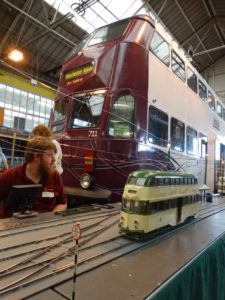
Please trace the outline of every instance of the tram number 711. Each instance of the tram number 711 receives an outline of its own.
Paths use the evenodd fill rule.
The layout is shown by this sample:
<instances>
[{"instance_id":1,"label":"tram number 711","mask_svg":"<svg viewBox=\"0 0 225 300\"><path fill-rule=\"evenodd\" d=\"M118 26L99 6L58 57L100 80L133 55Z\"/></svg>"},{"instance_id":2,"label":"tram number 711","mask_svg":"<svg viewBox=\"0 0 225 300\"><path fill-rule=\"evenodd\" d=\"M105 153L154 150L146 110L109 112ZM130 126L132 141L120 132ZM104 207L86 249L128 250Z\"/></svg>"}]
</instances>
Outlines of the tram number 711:
<instances>
[{"instance_id":1,"label":"tram number 711","mask_svg":"<svg viewBox=\"0 0 225 300\"><path fill-rule=\"evenodd\" d=\"M87 136L92 137L97 137L97 130L89 130L89 135Z\"/></svg>"}]
</instances>

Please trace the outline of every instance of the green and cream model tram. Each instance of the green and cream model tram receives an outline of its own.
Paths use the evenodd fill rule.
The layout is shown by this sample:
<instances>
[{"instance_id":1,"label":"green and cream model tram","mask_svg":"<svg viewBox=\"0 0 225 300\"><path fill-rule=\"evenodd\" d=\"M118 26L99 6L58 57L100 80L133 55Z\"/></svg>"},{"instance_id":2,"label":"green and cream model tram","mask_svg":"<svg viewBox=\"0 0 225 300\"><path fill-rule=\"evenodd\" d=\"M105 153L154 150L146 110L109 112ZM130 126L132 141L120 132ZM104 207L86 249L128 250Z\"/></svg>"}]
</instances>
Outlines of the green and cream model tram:
<instances>
[{"instance_id":1,"label":"green and cream model tram","mask_svg":"<svg viewBox=\"0 0 225 300\"><path fill-rule=\"evenodd\" d=\"M166 172L146 170L138 170L140 171L135 171L130 174L124 189L120 218L120 229L122 233L135 238L141 238L148 235L148 233L167 226L174 226L187 220L192 217L196 217L197 215L199 202L197 177L191 174L187 174L171 172Z\"/></svg>"}]
</instances>

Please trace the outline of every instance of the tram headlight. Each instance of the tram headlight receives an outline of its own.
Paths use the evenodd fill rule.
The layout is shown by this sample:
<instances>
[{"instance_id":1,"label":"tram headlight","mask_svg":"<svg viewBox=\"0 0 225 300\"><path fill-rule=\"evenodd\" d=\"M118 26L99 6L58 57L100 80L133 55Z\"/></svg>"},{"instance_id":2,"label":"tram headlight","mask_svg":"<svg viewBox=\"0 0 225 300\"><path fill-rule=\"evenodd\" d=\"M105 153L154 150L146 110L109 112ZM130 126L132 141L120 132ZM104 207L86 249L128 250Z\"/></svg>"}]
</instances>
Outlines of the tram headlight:
<instances>
[{"instance_id":1,"label":"tram headlight","mask_svg":"<svg viewBox=\"0 0 225 300\"><path fill-rule=\"evenodd\" d=\"M81 175L80 180L80 184L83 189L87 189L90 188L92 182L91 177L88 173L85 173Z\"/></svg>"}]
</instances>

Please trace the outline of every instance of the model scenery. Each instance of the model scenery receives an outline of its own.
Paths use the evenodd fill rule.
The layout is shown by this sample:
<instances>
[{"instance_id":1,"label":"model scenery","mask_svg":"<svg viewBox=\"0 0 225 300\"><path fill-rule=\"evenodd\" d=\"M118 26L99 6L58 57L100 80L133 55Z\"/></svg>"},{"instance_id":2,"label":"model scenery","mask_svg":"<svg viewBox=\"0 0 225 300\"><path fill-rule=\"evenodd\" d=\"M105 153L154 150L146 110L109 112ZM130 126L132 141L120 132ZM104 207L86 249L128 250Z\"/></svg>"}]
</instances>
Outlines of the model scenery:
<instances>
[{"instance_id":1,"label":"model scenery","mask_svg":"<svg viewBox=\"0 0 225 300\"><path fill-rule=\"evenodd\" d=\"M214 92L196 70L180 47L174 42L172 38L159 24L154 22L149 16L139 15L99 28L89 35L73 50L70 57L63 65L55 104L49 125L55 136L62 146L64 167L63 180L66 188L71 188L73 195L78 196L85 190L85 197L98 198L99 195L108 197L110 192L112 200L120 200L128 176L131 171L143 169L180 172L193 174L198 177L199 184L207 184L213 190L215 189L217 164L216 156L220 153L225 131L225 109Z\"/></svg>"},{"instance_id":2,"label":"model scenery","mask_svg":"<svg viewBox=\"0 0 225 300\"><path fill-rule=\"evenodd\" d=\"M120 231L126 235L137 239L147 237L149 233L166 227L173 226L184 222L196 217L197 215L199 203L198 186L197 178L193 175L173 172L166 172L146 170L133 171L129 176L125 187L122 199L122 204L120 218Z\"/></svg>"}]
</instances>

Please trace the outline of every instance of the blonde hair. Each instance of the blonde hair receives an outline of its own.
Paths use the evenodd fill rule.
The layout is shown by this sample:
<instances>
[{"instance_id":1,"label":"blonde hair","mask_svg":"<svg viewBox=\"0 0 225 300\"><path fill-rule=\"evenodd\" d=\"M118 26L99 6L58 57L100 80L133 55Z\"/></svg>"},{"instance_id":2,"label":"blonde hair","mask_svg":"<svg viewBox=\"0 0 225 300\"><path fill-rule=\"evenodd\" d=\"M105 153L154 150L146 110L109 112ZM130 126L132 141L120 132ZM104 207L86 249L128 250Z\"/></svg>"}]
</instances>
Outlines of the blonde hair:
<instances>
[{"instance_id":1,"label":"blonde hair","mask_svg":"<svg viewBox=\"0 0 225 300\"><path fill-rule=\"evenodd\" d=\"M32 134L35 136L49 137L53 137L53 135L51 131L48 127L43 124L40 124L38 125L33 129Z\"/></svg>"},{"instance_id":2,"label":"blonde hair","mask_svg":"<svg viewBox=\"0 0 225 300\"><path fill-rule=\"evenodd\" d=\"M48 150L55 150L55 144L49 139L44 138L46 137L40 136L36 136L27 143L27 149L25 154L25 158L27 162L30 162L34 160L34 154L35 152L40 154L40 156L44 154Z\"/></svg>"}]
</instances>

